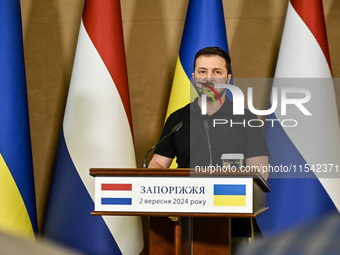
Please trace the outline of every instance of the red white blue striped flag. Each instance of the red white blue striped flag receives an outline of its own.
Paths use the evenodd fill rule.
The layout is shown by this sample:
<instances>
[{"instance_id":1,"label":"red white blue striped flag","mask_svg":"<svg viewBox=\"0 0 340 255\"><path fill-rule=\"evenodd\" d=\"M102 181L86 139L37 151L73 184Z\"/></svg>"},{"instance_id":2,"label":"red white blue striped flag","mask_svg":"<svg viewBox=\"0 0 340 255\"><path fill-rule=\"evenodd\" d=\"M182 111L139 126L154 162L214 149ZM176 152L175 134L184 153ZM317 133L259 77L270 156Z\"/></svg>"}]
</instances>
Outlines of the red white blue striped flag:
<instances>
[{"instance_id":1,"label":"red white blue striped flag","mask_svg":"<svg viewBox=\"0 0 340 255\"><path fill-rule=\"evenodd\" d=\"M63 132L61 138L47 218L45 230L45 235L64 244L89 254L138 254L143 248L142 226L140 217L109 216L90 216L94 208L94 178L89 175L89 169L94 167L127 168L136 167L132 131L131 115L129 97L120 5L120 0L86 0L84 7L79 34L78 42L63 124Z\"/></svg>"},{"instance_id":2,"label":"red white blue striped flag","mask_svg":"<svg viewBox=\"0 0 340 255\"><path fill-rule=\"evenodd\" d=\"M132 184L130 183L102 183L101 186L101 204L104 205L132 205Z\"/></svg>"},{"instance_id":3,"label":"red white blue striped flag","mask_svg":"<svg viewBox=\"0 0 340 255\"><path fill-rule=\"evenodd\" d=\"M287 110L287 116L277 111L267 118L274 119L296 119L299 124L295 127L286 127L278 125L271 127L267 126L265 132L271 156L269 160L270 165L294 166L298 171L316 168L321 165L328 171L328 178L321 178L320 174L311 172L313 178L286 178L274 179L269 176L269 182L271 186L271 191L267 196L267 203L271 210L257 218L262 232L266 235L279 232L317 219L326 214L340 209L340 175L336 171L336 167L340 167L340 137L339 122L332 78L322 0L289 0L287 14L281 44L275 75L275 79L294 79L299 81L299 86L312 94L307 106L313 116L308 116ZM279 88L285 85L285 82L274 82L274 87ZM330 172L333 165L333 173Z\"/></svg>"}]
</instances>

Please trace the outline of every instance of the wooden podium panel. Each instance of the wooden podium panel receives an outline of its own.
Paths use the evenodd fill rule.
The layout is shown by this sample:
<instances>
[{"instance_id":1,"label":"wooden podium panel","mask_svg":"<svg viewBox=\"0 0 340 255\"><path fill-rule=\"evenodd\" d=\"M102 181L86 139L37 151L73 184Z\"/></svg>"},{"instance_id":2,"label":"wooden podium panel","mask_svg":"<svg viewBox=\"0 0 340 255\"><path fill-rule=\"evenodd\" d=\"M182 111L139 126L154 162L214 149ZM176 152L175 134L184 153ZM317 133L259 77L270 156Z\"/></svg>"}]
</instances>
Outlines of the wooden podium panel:
<instances>
[{"instance_id":1,"label":"wooden podium panel","mask_svg":"<svg viewBox=\"0 0 340 255\"><path fill-rule=\"evenodd\" d=\"M190 249L189 244L188 234L189 227L188 223L189 219L188 217L178 218L177 222L165 217L150 217L149 224L149 255L168 254L189 254ZM175 250L177 246L178 251Z\"/></svg>"},{"instance_id":2,"label":"wooden podium panel","mask_svg":"<svg viewBox=\"0 0 340 255\"><path fill-rule=\"evenodd\" d=\"M230 254L231 243L230 232L230 218L223 218L183 217L179 219L180 221L181 229L180 240L181 244L178 251L176 251L175 239L176 237L176 225L179 222L173 222L169 219L164 217L150 217L149 242L150 249L149 252L150 255L166 254L193 254L197 255L204 254Z\"/></svg>"},{"instance_id":3,"label":"wooden podium panel","mask_svg":"<svg viewBox=\"0 0 340 255\"><path fill-rule=\"evenodd\" d=\"M240 171L229 173L214 173L214 176L203 173L198 174L189 169L90 169L90 174L95 177L95 197L95 210L92 215L132 215L149 216L149 254L231 254L231 218L252 218L268 209L265 203L265 193L270 191L270 187L259 173L245 173ZM234 206L215 205L215 190L215 185L230 186L242 186L245 194L245 204L238 204ZM103 202L106 198L98 194L106 192L101 189L104 185L128 183L131 190L131 199L123 205L107 205ZM182 201L184 205L178 205L178 201ZM167 202L161 205L155 202ZM175 195L169 194L171 190ZM193 202L201 204L199 205L193 204ZM142 185L147 182L147 186ZM195 193L192 197L190 193Z\"/></svg>"}]
</instances>

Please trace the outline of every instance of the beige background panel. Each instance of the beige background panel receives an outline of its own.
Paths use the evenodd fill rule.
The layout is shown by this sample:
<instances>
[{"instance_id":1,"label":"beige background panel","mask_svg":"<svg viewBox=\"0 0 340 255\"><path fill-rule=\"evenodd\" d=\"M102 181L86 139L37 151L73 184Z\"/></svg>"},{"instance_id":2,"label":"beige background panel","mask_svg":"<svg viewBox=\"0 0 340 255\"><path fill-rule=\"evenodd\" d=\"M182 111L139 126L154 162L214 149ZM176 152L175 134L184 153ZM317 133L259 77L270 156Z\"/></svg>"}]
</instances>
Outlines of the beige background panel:
<instances>
[{"instance_id":1,"label":"beige background panel","mask_svg":"<svg viewBox=\"0 0 340 255\"><path fill-rule=\"evenodd\" d=\"M81 16L83 5L83 1L58 1L36 0L26 0L21 2L26 70L30 117L31 133L37 203L39 229L42 230L50 185L50 181L52 176L59 140L67 94L71 75Z\"/></svg>"},{"instance_id":2,"label":"beige background panel","mask_svg":"<svg viewBox=\"0 0 340 255\"><path fill-rule=\"evenodd\" d=\"M70 80L84 0L21 0L26 68L33 153L39 226L42 232L51 180L53 173L67 95ZM158 141L163 124L182 35L187 8L188 0L123 0L121 4L129 84L137 162L140 168L145 152ZM234 77L241 78L273 78L282 35L288 0L223 0L229 46ZM333 73L334 77L340 77L340 0L324 0L324 6ZM271 84L261 84L255 90L255 106L260 109L266 107ZM340 103L340 84L335 84L337 98ZM241 88L246 91L246 85Z\"/></svg>"}]
</instances>

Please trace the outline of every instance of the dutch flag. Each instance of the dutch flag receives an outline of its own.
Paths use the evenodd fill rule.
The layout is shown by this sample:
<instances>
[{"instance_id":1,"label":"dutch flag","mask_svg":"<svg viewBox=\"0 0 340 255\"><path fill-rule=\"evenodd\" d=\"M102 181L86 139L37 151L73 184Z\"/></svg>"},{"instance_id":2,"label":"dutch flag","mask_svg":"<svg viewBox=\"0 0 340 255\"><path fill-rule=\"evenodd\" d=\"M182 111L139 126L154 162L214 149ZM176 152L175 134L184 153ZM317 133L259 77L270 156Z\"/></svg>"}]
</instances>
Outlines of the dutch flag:
<instances>
[{"instance_id":1,"label":"dutch flag","mask_svg":"<svg viewBox=\"0 0 340 255\"><path fill-rule=\"evenodd\" d=\"M287 109L287 116L278 109L269 119L295 119L299 125L295 127L286 127L279 125L272 127L266 127L266 137L271 156L269 163L273 166L294 166L298 171L308 165L307 169L318 169L321 164L328 169L328 175L323 172L309 172L307 178L296 178L292 175L287 174L285 178L270 178L274 176L269 174L269 182L271 186L271 191L267 196L267 204L271 210L258 217L258 223L265 236L285 230L317 219L328 213L340 210L340 173L336 172L336 167L340 165L340 141L339 122L331 71L322 0L291 0L288 4L287 14L280 49L273 88L281 89L288 84L290 80L294 80L299 87L311 93L311 98L306 106L312 115L307 117L298 109ZM330 173L333 164L333 172Z\"/></svg>"},{"instance_id":2,"label":"dutch flag","mask_svg":"<svg viewBox=\"0 0 340 255\"><path fill-rule=\"evenodd\" d=\"M114 216L92 216L90 212L94 210L94 178L89 175L89 168L132 168L136 167L132 133L131 117L122 26L120 0L86 0L82 17L72 75L65 113L61 138L45 228L45 235L59 242L88 254L139 254L143 248L142 226L140 217Z\"/></svg>"}]
</instances>

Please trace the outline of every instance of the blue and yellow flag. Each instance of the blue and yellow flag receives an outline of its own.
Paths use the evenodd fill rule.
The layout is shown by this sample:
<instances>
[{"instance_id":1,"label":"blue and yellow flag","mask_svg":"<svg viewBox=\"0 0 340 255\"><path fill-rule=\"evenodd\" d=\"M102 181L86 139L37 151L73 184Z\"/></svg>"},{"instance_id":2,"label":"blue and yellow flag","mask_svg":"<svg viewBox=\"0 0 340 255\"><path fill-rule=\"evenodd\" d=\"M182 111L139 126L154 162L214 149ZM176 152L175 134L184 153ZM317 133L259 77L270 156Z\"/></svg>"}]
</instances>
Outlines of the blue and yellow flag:
<instances>
[{"instance_id":1,"label":"blue and yellow flag","mask_svg":"<svg viewBox=\"0 0 340 255\"><path fill-rule=\"evenodd\" d=\"M179 54L177 61L168 107L167 111L166 118L174 111L184 106L190 102L190 79L193 72L193 63L196 52L205 47L216 46L220 47L229 53L227 38L225 23L222 0L190 0L188 6Z\"/></svg>"},{"instance_id":2,"label":"blue and yellow flag","mask_svg":"<svg viewBox=\"0 0 340 255\"><path fill-rule=\"evenodd\" d=\"M215 184L214 187L214 206L246 206L246 185L240 184Z\"/></svg>"},{"instance_id":3,"label":"blue and yellow flag","mask_svg":"<svg viewBox=\"0 0 340 255\"><path fill-rule=\"evenodd\" d=\"M23 236L29 236L34 237L34 234L37 230L37 221L32 157L29 122L27 93L24 61L20 1L18 0L2 0L0 4L1 13L0 18L0 33L2 37L0 41L0 100L1 104L0 111L0 213L0 230Z\"/></svg>"},{"instance_id":4,"label":"blue and yellow flag","mask_svg":"<svg viewBox=\"0 0 340 255\"><path fill-rule=\"evenodd\" d=\"M193 63L196 52L203 48L213 46L217 46L223 49L229 53L226 30L223 8L222 0L190 0L188 6L179 54L177 61L173 82L166 115L166 119L172 113L190 102L190 79L193 72ZM174 167L174 164L170 167Z\"/></svg>"}]
</instances>

